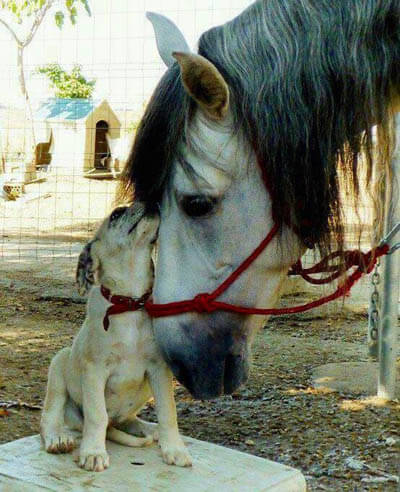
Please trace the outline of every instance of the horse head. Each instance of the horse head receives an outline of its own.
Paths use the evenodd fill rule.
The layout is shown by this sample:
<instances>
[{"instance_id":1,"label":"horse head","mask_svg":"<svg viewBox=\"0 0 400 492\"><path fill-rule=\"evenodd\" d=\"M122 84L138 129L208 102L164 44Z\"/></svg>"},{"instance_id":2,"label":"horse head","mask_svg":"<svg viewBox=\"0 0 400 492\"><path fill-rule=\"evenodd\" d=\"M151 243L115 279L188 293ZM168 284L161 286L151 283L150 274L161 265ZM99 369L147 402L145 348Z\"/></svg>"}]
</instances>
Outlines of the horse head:
<instances>
[{"instance_id":1,"label":"horse head","mask_svg":"<svg viewBox=\"0 0 400 492\"><path fill-rule=\"evenodd\" d=\"M217 67L201 55L191 53L176 27L164 18L155 14L149 14L155 27L160 54L170 67L177 60L185 95L192 106L193 115L178 148L161 204L161 227L159 233L159 247L153 295L154 303L165 303L193 298L198 294L214 291L256 247L273 226L271 203L254 151L234 125L229 105L230 89ZM195 397L209 398L234 391L247 377L249 368L250 346L257 324L254 319L230 313L187 313L153 320L156 338L168 363L179 381L184 384ZM273 306L278 296L281 284L290 265L297 259L300 250L292 245L297 242L288 230L282 236L274 240L263 254L218 300L231 302L245 306ZM286 244L290 234L291 248L282 253L282 245Z\"/></svg>"},{"instance_id":2,"label":"horse head","mask_svg":"<svg viewBox=\"0 0 400 492\"><path fill-rule=\"evenodd\" d=\"M161 216L153 298L155 303L162 304L196 298L203 309L154 319L155 335L165 357L176 377L196 398L210 398L234 391L248 376L251 343L261 319L222 311L207 312L207 295L219 287L254 250L277 222L280 231L262 253L217 300L237 305L256 307L274 307L288 270L305 249L304 244L315 244L323 251L328 250L333 239L342 246L341 203L337 165L340 160L343 179L357 191L358 156L363 145L367 150L367 167L371 168L373 158L370 128L377 120L382 126L382 135L389 137L389 120L386 116L391 97L399 94L400 25L398 0L387 0L383 9L380 1L367 0L370 9L365 9L365 0L330 2L259 0L232 21L204 33L200 40L198 53L191 52L183 36L172 22L156 13L148 15L155 28L159 53L169 67L152 96L138 130L123 180L124 192L134 191L135 197L150 207L160 208Z\"/></svg>"}]
</instances>

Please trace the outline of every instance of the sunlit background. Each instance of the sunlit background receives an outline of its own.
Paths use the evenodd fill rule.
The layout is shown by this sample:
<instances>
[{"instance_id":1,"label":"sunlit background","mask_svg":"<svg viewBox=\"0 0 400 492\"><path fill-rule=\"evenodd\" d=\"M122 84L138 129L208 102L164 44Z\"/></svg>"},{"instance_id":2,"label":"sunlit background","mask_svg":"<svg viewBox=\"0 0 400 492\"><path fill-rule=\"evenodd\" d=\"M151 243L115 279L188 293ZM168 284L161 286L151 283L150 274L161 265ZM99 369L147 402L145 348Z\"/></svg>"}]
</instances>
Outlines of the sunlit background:
<instances>
[{"instance_id":1,"label":"sunlit background","mask_svg":"<svg viewBox=\"0 0 400 492\"><path fill-rule=\"evenodd\" d=\"M80 2L74 26L66 15L61 29L55 22L56 12L65 5L65 0L58 0L47 13L33 40L25 50L24 61L26 83L31 109L26 104L19 88L16 43L4 25L0 24L0 48L2 55L2 69L0 73L0 148L2 159L0 170L0 247L4 257L18 261L26 257L53 258L60 254L60 240L67 240L70 257L74 259L81 246L77 241L86 240L98 223L113 207L119 174L128 156L137 126L146 104L165 69L157 51L153 29L145 14L147 10L164 14L177 24L194 50L199 37L206 29L230 20L251 4L251 0L88 0L91 12L90 17ZM78 64L85 79L96 81L91 100L75 100L54 99L55 92L44 74L38 73L38 68L55 62L68 72ZM11 15L0 8L0 18L9 23L22 38L33 21L29 17L19 26ZM364 224L372 224L371 208L365 196L361 219ZM347 208L349 229L358 221L350 202ZM350 241L358 236L350 233Z\"/></svg>"},{"instance_id":2,"label":"sunlit background","mask_svg":"<svg viewBox=\"0 0 400 492\"><path fill-rule=\"evenodd\" d=\"M142 104L149 96L164 70L156 49L153 31L150 22L145 19L145 11L154 11L164 14L170 18L180 27L190 46L194 47L201 33L207 29L231 19L252 2L248 0L91 0L90 5L92 16L88 16L81 6L76 24L72 26L67 17L61 29L57 27L54 18L54 12L58 9L57 5L48 12L33 41L26 51L25 57L27 82L32 100L36 103L51 94L45 78L34 73L36 67L56 61L64 68L70 69L76 63L82 65L84 76L97 79L94 97L107 99L120 110L129 109L140 109ZM0 76L0 104L18 104L19 92L17 80L16 46L7 30L0 25L0 45L2 64ZM20 31L24 31L27 26L21 26Z\"/></svg>"}]
</instances>

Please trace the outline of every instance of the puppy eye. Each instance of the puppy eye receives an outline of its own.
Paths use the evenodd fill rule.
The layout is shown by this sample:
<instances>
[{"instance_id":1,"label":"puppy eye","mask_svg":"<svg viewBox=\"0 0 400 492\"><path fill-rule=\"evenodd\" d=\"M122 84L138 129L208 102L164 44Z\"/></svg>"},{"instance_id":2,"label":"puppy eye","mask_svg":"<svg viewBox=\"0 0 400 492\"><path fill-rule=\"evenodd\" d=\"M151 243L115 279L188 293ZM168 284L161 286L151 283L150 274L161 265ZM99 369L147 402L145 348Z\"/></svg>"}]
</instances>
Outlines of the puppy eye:
<instances>
[{"instance_id":1,"label":"puppy eye","mask_svg":"<svg viewBox=\"0 0 400 492\"><path fill-rule=\"evenodd\" d=\"M127 209L127 207L117 207L112 213L110 217L110 222L111 222L117 219L122 216Z\"/></svg>"},{"instance_id":2,"label":"puppy eye","mask_svg":"<svg viewBox=\"0 0 400 492\"><path fill-rule=\"evenodd\" d=\"M211 214L215 208L217 203L217 198L203 195L187 195L182 197L180 201L180 205L182 209L188 216L193 218L206 216Z\"/></svg>"}]
</instances>

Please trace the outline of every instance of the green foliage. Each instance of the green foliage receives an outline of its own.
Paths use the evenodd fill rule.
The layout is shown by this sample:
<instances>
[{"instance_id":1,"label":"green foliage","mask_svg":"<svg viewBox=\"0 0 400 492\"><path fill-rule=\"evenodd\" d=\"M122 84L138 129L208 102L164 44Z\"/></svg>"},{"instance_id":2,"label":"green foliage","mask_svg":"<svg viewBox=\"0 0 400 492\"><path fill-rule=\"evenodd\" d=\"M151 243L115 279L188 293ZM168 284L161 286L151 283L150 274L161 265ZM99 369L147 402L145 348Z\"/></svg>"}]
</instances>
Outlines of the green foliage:
<instances>
[{"instance_id":1,"label":"green foliage","mask_svg":"<svg viewBox=\"0 0 400 492\"><path fill-rule=\"evenodd\" d=\"M126 132L127 134L131 134L136 132L138 128L140 123L140 118L133 120L128 124L126 128Z\"/></svg>"},{"instance_id":2,"label":"green foliage","mask_svg":"<svg viewBox=\"0 0 400 492\"><path fill-rule=\"evenodd\" d=\"M37 69L38 73L46 75L50 82L51 87L55 89L55 96L59 98L90 98L92 95L96 81L94 80L87 80L81 73L81 66L76 64L69 73L60 67L59 63L51 63Z\"/></svg>"},{"instance_id":3,"label":"green foliage","mask_svg":"<svg viewBox=\"0 0 400 492\"><path fill-rule=\"evenodd\" d=\"M55 0L0 0L0 10L7 10L13 14L19 24L23 23L23 18L27 17L36 16L42 9L46 9L56 3ZM66 14L68 16L72 24L76 23L78 12L77 6L82 5L89 16L90 16L91 12L89 4L89 0L63 0L62 3L65 10L60 10L55 13L55 19L56 25L60 28L62 28Z\"/></svg>"},{"instance_id":4,"label":"green foliage","mask_svg":"<svg viewBox=\"0 0 400 492\"><path fill-rule=\"evenodd\" d=\"M143 101L142 105L141 110L135 112L135 113L130 121L127 125L125 129L125 133L127 134L131 134L136 132L139 126L141 121L147 105L147 101Z\"/></svg>"}]
</instances>

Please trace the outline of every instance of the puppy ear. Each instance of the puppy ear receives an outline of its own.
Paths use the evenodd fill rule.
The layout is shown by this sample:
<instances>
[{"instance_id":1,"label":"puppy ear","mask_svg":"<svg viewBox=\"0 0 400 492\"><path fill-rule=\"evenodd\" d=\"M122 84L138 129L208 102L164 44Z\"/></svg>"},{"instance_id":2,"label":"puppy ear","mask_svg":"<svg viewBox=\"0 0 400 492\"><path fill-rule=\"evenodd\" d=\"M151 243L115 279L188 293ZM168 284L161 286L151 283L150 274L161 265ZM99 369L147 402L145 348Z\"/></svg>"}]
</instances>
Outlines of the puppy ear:
<instances>
[{"instance_id":1,"label":"puppy ear","mask_svg":"<svg viewBox=\"0 0 400 492\"><path fill-rule=\"evenodd\" d=\"M99 267L99 260L94 247L93 247L96 239L87 243L83 249L78 259L78 263L76 273L76 281L79 294L83 296L88 293L95 281L95 274Z\"/></svg>"}]
</instances>

